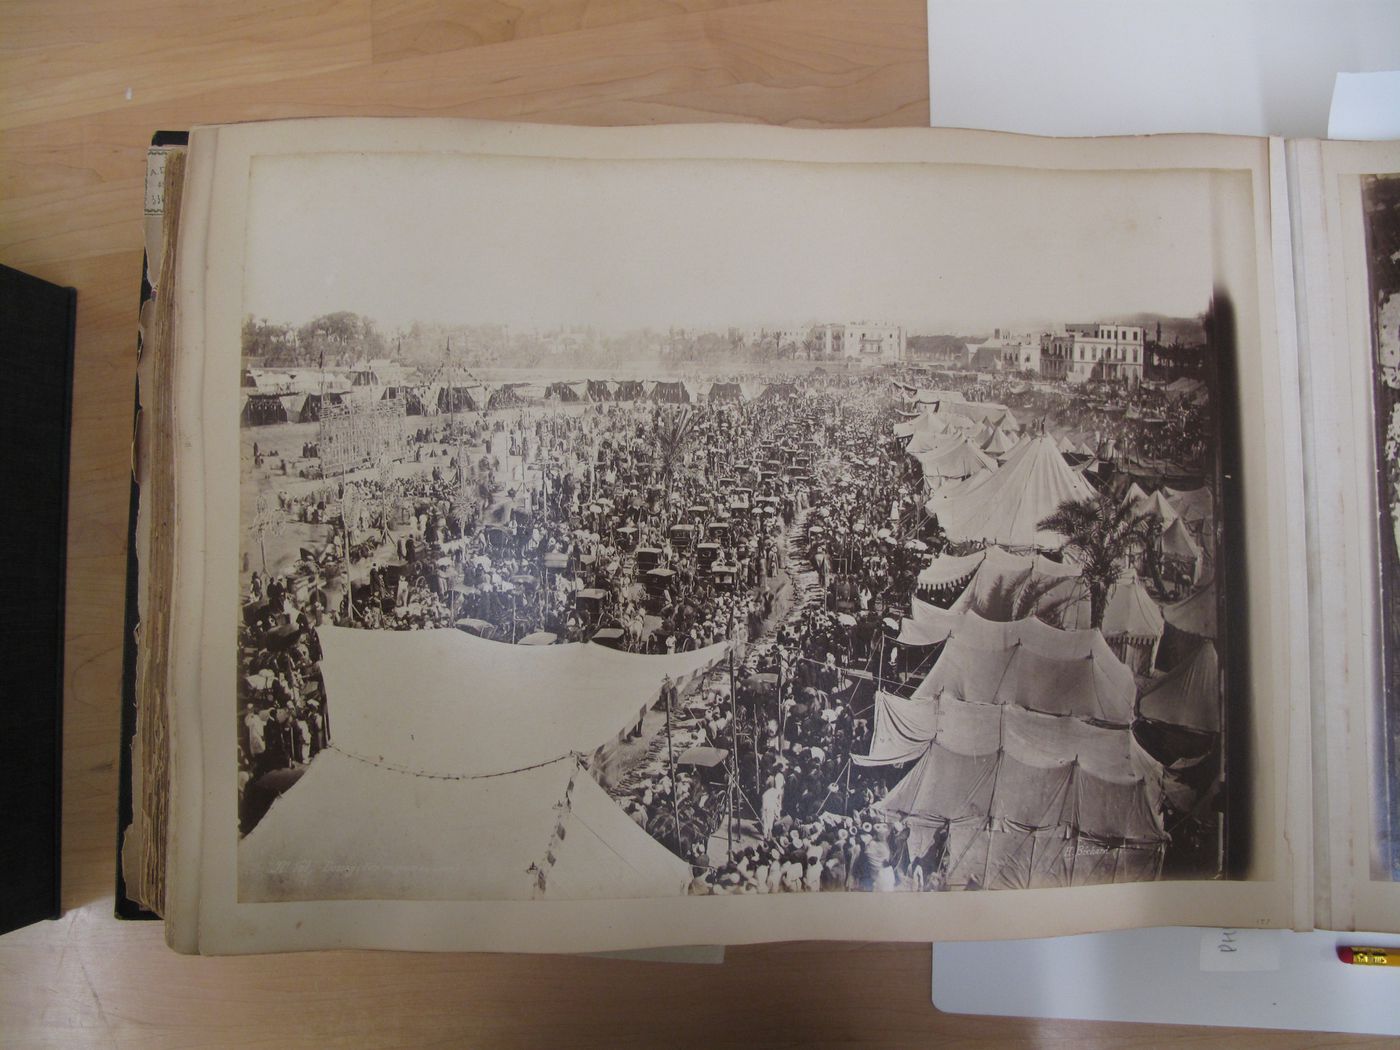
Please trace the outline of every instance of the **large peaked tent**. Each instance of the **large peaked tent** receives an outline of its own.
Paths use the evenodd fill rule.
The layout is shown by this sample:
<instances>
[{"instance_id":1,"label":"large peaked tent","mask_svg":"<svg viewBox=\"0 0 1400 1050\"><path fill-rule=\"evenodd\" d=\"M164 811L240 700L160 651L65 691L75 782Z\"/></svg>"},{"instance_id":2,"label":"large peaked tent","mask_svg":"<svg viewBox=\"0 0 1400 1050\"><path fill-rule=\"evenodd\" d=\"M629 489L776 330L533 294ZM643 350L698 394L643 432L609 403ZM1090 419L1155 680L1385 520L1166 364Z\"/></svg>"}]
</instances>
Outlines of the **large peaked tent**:
<instances>
[{"instance_id":1,"label":"large peaked tent","mask_svg":"<svg viewBox=\"0 0 1400 1050\"><path fill-rule=\"evenodd\" d=\"M1165 627L1165 621L1160 609L1136 574L1128 571L1114 583L1109 591L1101 629L1114 653L1137 673L1145 675L1151 672ZM1092 610L1086 588L1079 603L1066 607L1060 618L1060 624L1066 628L1085 628L1091 626Z\"/></svg>"},{"instance_id":2,"label":"large peaked tent","mask_svg":"<svg viewBox=\"0 0 1400 1050\"><path fill-rule=\"evenodd\" d=\"M1037 525L1066 499L1087 499L1094 495L1092 486L1068 467L1052 439L1044 435L1021 444L1002 466L986 483L971 491L954 495L936 494L925 503L927 512L936 516L949 538L956 542L981 541L1019 548L1057 547L1064 538Z\"/></svg>"}]
</instances>

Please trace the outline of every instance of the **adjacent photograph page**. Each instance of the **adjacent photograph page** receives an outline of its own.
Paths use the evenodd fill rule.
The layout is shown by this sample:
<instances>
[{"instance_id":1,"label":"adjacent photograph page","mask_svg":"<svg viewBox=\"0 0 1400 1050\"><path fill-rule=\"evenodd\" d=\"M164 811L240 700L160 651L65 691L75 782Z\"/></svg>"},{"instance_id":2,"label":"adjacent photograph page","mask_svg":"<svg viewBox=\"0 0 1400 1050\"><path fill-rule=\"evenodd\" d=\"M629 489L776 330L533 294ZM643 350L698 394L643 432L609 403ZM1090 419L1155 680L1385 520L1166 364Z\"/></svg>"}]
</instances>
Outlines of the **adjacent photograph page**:
<instances>
[{"instance_id":1,"label":"adjacent photograph page","mask_svg":"<svg viewBox=\"0 0 1400 1050\"><path fill-rule=\"evenodd\" d=\"M1337 849L1350 860L1351 878L1345 889L1354 924L1384 928L1400 907L1400 707L1400 502L1400 276L1400 146L1394 143L1325 143L1321 187L1326 202L1332 285L1332 361L1338 379L1338 440L1348 448L1346 507L1335 517L1352 555L1347 574L1330 586L1345 588L1356 611L1349 624L1348 683L1339 711L1338 742L1352 758L1332 788L1347 796L1350 809L1346 842Z\"/></svg>"},{"instance_id":2,"label":"adjacent photograph page","mask_svg":"<svg viewBox=\"0 0 1400 1050\"><path fill-rule=\"evenodd\" d=\"M1020 936L1166 921L1291 925L1286 746L1300 698L1285 673L1298 626L1278 596L1299 553L1285 497L1273 302L1266 144L1242 139L1062 143L963 133L795 133L743 128L590 131L445 122L319 121L195 131L190 159L198 250L181 258L184 353L201 355L179 378L182 413L182 559L197 584L176 652L195 696L176 716L202 738L198 877L175 876L198 900L200 947L217 951L343 945L546 950L821 937Z\"/></svg>"}]
</instances>

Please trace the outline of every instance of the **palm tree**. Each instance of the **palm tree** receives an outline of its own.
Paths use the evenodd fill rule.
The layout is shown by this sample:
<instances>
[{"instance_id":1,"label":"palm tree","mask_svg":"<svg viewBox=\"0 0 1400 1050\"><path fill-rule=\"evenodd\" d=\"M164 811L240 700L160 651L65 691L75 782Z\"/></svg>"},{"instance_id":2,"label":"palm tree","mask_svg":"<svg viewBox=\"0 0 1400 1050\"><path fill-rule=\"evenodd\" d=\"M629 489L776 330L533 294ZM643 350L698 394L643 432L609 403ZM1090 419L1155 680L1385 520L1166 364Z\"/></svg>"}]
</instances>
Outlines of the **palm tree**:
<instances>
[{"instance_id":1,"label":"palm tree","mask_svg":"<svg viewBox=\"0 0 1400 1050\"><path fill-rule=\"evenodd\" d=\"M659 476L664 485L668 504L671 494L671 487L675 471L681 462L694 431L696 417L688 408L667 414L656 423L654 437L659 458Z\"/></svg>"},{"instance_id":2,"label":"palm tree","mask_svg":"<svg viewBox=\"0 0 1400 1050\"><path fill-rule=\"evenodd\" d=\"M1090 595L1092 628L1102 628L1110 591L1120 574L1120 562L1140 551L1150 550L1160 531L1160 521L1153 516L1140 514L1131 504L1106 493L1098 493L1093 496L1062 501L1054 512L1040 521L1036 528L1058 533L1066 537L1062 550L1070 552L1083 567L1083 576Z\"/></svg>"}]
</instances>

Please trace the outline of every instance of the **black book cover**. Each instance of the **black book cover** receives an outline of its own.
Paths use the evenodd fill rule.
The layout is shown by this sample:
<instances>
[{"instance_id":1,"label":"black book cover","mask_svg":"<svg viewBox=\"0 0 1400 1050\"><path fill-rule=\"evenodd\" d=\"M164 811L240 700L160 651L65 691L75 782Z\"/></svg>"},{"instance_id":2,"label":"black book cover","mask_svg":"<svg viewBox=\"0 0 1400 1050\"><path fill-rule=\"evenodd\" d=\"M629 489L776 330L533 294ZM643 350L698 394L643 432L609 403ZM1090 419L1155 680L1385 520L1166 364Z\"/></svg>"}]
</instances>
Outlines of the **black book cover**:
<instances>
[{"instance_id":1,"label":"black book cover","mask_svg":"<svg viewBox=\"0 0 1400 1050\"><path fill-rule=\"evenodd\" d=\"M67 494L76 292L0 265L0 316L4 321L4 357L13 392L0 421L9 513L0 517L0 594L0 650L3 654L3 729L0 733L0 803L6 816L6 862L0 870L0 933L60 915L61 777Z\"/></svg>"}]
</instances>

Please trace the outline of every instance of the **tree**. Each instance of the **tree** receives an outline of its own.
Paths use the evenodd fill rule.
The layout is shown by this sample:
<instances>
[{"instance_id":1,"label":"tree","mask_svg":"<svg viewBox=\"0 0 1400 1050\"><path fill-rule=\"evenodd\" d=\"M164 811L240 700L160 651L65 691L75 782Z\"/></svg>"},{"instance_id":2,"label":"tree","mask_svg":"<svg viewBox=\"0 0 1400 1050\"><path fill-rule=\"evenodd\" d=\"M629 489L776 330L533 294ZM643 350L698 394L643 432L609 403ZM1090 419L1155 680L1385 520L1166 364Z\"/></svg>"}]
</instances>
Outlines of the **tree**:
<instances>
[{"instance_id":1,"label":"tree","mask_svg":"<svg viewBox=\"0 0 1400 1050\"><path fill-rule=\"evenodd\" d=\"M654 437L658 454L659 477L665 487L668 503L671 493L671 487L675 471L682 461L695 430L695 415L688 409L682 409L677 412L669 412L659 419L655 427Z\"/></svg>"},{"instance_id":2,"label":"tree","mask_svg":"<svg viewBox=\"0 0 1400 1050\"><path fill-rule=\"evenodd\" d=\"M383 338L376 329L372 321L349 311L341 311L320 316L304 325L296 332L297 343L306 361L317 361L323 352L328 359L371 357L383 356L387 351Z\"/></svg>"},{"instance_id":3,"label":"tree","mask_svg":"<svg viewBox=\"0 0 1400 1050\"><path fill-rule=\"evenodd\" d=\"M1059 533L1067 538L1061 549L1070 552L1083 567L1083 576L1090 595L1092 628L1102 628L1110 591L1120 573L1120 564L1137 552L1149 550L1160 532L1160 519L1139 513L1130 501L1121 500L1107 493L1099 493L1089 498L1064 500L1053 513L1038 522L1037 529Z\"/></svg>"},{"instance_id":4,"label":"tree","mask_svg":"<svg viewBox=\"0 0 1400 1050\"><path fill-rule=\"evenodd\" d=\"M296 332L289 325L273 323L248 316L244 321L242 329L242 347L244 356L271 368L294 363L298 345Z\"/></svg>"}]
</instances>

